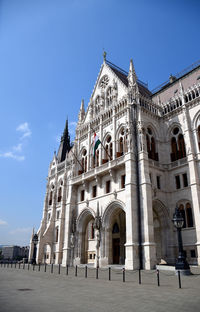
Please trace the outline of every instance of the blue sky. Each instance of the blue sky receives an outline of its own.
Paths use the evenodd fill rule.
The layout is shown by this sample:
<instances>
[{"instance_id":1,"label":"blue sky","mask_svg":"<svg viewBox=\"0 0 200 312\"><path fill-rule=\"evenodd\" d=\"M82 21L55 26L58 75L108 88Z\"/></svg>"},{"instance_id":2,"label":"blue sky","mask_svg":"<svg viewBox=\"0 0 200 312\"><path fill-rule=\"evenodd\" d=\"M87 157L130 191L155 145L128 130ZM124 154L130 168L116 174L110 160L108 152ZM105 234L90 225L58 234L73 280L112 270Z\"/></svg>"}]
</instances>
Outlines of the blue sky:
<instances>
[{"instance_id":1,"label":"blue sky","mask_svg":"<svg viewBox=\"0 0 200 312\"><path fill-rule=\"evenodd\" d=\"M103 48L107 53L107 59L128 71L130 57L133 60L138 77L149 84L149 88L152 89L167 79L171 73L174 74L200 59L200 43L199 39L200 21L199 17L200 7L200 2L193 0L158 1L111 0L0 0L0 145L0 244L14 244L25 245L29 243L32 226L38 228L41 220L48 168L54 151L58 149L58 140L62 133L68 115L70 130L73 137L78 114L82 97L88 104L102 61Z\"/></svg>"}]
</instances>

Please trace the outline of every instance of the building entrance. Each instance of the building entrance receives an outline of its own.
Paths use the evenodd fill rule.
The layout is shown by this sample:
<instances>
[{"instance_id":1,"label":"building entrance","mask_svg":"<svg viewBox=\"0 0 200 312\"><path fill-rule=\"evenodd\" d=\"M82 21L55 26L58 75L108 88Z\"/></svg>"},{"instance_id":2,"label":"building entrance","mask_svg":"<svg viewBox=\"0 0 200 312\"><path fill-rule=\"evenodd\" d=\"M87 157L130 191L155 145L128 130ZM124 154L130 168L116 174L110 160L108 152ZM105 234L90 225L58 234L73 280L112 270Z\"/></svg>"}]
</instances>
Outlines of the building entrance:
<instances>
[{"instance_id":1,"label":"building entrance","mask_svg":"<svg viewBox=\"0 0 200 312\"><path fill-rule=\"evenodd\" d=\"M114 238L113 241L113 264L119 264L120 262L120 238Z\"/></svg>"}]
</instances>

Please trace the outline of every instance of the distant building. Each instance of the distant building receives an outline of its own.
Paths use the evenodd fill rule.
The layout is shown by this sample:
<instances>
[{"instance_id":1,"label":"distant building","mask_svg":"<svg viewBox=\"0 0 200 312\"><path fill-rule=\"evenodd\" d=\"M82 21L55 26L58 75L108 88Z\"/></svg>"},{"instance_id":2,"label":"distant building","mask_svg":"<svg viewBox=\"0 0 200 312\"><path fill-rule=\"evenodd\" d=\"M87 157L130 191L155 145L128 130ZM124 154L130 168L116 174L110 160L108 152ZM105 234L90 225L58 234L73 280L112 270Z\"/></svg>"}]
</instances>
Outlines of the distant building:
<instances>
[{"instance_id":1,"label":"distant building","mask_svg":"<svg viewBox=\"0 0 200 312\"><path fill-rule=\"evenodd\" d=\"M28 246L24 247L16 246L3 246L2 249L2 253L3 259L8 260L19 260L23 258L28 258L29 252L29 248Z\"/></svg>"},{"instance_id":2,"label":"distant building","mask_svg":"<svg viewBox=\"0 0 200 312\"><path fill-rule=\"evenodd\" d=\"M86 112L82 101L77 124L75 142L71 149L67 124L63 134L58 152L53 158L49 168L42 220L38 233L37 262L58 263L71 265L88 263L103 266L114 264L124 264L127 269L136 269L142 261L144 269L150 269L160 262L174 263L178 252L176 231L171 221L177 205L184 219L183 242L189 264L200 264L200 72L200 61L180 74L170 77L168 81L155 90L150 92L147 85L137 78L132 61L128 73L110 62L105 57L98 76ZM30 259L33 253L33 244L31 242Z\"/></svg>"}]
</instances>

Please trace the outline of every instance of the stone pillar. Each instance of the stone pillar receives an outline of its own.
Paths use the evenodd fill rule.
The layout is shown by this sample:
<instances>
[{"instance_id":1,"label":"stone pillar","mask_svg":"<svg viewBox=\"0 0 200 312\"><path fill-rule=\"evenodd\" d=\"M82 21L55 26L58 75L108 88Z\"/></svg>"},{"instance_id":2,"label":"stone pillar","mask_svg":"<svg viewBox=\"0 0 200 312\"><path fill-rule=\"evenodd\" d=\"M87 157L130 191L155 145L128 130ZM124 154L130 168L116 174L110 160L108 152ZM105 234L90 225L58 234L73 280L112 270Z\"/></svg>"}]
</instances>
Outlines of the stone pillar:
<instances>
[{"instance_id":1,"label":"stone pillar","mask_svg":"<svg viewBox=\"0 0 200 312\"><path fill-rule=\"evenodd\" d=\"M135 170L135 166L132 153L127 153L125 160L125 168L126 178L125 193L126 202L125 200L126 208L126 234L125 255L126 253L125 265L126 269L138 269L139 265L138 250L138 228L137 209L137 205L135 201L136 197L136 183Z\"/></svg>"},{"instance_id":2,"label":"stone pillar","mask_svg":"<svg viewBox=\"0 0 200 312\"><path fill-rule=\"evenodd\" d=\"M117 108L113 107L113 115L112 119L113 129L113 159L117 158L116 157L116 117L115 115L116 109Z\"/></svg>"},{"instance_id":3,"label":"stone pillar","mask_svg":"<svg viewBox=\"0 0 200 312\"><path fill-rule=\"evenodd\" d=\"M190 119L189 114L184 104L183 109L183 122L184 138L185 142L186 150L188 165L189 175L190 185L192 197L193 214L195 223L196 233L197 243L196 241L197 255L197 262L199 266L200 264L200 189L199 176L198 172L197 163L195 159L195 151L193 134L191 128L191 123ZM181 100L184 101L184 98Z\"/></svg>"}]
</instances>

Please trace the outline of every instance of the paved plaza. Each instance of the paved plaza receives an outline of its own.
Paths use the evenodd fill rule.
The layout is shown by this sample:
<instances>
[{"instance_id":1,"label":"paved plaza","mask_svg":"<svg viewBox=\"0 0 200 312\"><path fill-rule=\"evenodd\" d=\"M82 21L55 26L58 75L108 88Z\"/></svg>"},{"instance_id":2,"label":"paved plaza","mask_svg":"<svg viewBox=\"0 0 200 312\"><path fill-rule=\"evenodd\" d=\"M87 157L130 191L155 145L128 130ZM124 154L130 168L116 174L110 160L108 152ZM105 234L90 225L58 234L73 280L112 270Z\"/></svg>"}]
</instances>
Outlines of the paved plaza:
<instances>
[{"instance_id":1,"label":"paved plaza","mask_svg":"<svg viewBox=\"0 0 200 312\"><path fill-rule=\"evenodd\" d=\"M109 281L108 270L99 270L98 275L98 281L96 278L96 273L95 269L88 269L87 279L85 276L85 268L79 268L76 277L74 268L69 268L69 275L66 275L66 269L62 267L59 275L58 267L54 267L53 274L49 265L45 273L43 265L38 272L38 267L34 269L30 266L29 272L27 265L25 269L17 267L0 267L0 312L22 312L26 311L35 312L65 312L86 312L103 311L107 312L130 311L157 311L161 312L168 311L199 311L200 299L200 269L196 268L192 269L194 275L181 277L182 286L179 290L178 278L171 272L160 272L160 287L157 286L157 277L155 271L141 272L142 284L138 284L138 271L129 272L127 270L124 283L122 270L111 269L111 281Z\"/></svg>"}]
</instances>

